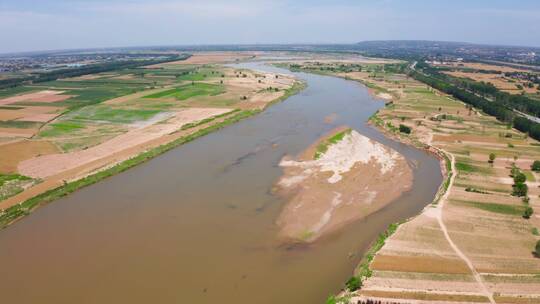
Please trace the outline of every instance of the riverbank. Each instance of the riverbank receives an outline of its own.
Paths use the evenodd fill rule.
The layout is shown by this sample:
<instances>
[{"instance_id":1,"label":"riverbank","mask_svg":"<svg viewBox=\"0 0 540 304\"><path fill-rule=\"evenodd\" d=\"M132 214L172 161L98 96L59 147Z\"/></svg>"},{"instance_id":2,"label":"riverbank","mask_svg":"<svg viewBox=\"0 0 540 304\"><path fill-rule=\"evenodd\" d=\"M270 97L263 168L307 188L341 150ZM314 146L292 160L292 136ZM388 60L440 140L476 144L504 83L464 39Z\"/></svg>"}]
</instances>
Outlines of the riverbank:
<instances>
[{"instance_id":1,"label":"riverbank","mask_svg":"<svg viewBox=\"0 0 540 304\"><path fill-rule=\"evenodd\" d=\"M293 159L287 156L279 163L284 169L284 174L277 183L278 193L289 198L277 221L280 237L294 241L312 242L323 236L342 228L347 224L363 218L385 206L410 189L412 184L412 172L404 157L397 152L364 136L347 127L339 127L322 137L297 157Z\"/></svg>"},{"instance_id":2,"label":"riverbank","mask_svg":"<svg viewBox=\"0 0 540 304\"><path fill-rule=\"evenodd\" d=\"M350 295L348 301L367 300L430 303L434 301L508 303L536 303L539 299L540 282L536 274L540 273L540 260L531 252L538 238L537 232L540 222L539 216L524 217L524 211L528 208L538 211L538 174L530 169L532 162L540 158L540 152L537 148L538 142L482 113L470 108L448 96L396 72L396 68L362 66L362 71L331 73L338 76L363 82L373 89L376 95L382 93L392 95L392 101L372 119L372 123L390 134L421 145L430 146L448 155L450 162L448 177L442 188L448 191L420 214L402 225L381 244L377 243L375 248L380 249L356 272L364 277L359 290ZM523 197L513 195L512 178L508 178L513 168L517 168L527 176L528 194ZM399 131L402 124L412 130L410 135ZM493 162L488 161L491 153L496 157Z\"/></svg>"},{"instance_id":3,"label":"riverbank","mask_svg":"<svg viewBox=\"0 0 540 304\"><path fill-rule=\"evenodd\" d=\"M0 227L5 227L29 213L39 206L66 195L78 189L94 183L146 161L175 147L262 111L270 105L285 99L306 88L304 83L282 75L267 74L263 75L247 71L239 72L229 68L222 69L213 67L215 69L197 73L210 73L216 75L213 81L204 74L205 85L223 85L226 89L215 96L200 96L200 91L193 97L184 98L186 103L195 105L187 108L183 105L177 109L168 107L168 111L146 121L131 123L129 131L93 144L62 153L36 154L24 159L18 159L18 172L30 176L35 182L29 187L22 189L12 196L0 202ZM141 103L150 94L155 105L163 95L167 104L172 101L165 93L171 91L170 86L160 90L154 89L105 101L104 105L114 107L114 111L127 111L123 107ZM237 107L228 106L224 107L217 102L230 98L245 101L233 104ZM217 78L216 70L222 73L221 79ZM60 125L58 121L52 121L51 126ZM272 90L268 90L268 85L272 85ZM65 120L62 116L59 121Z\"/></svg>"}]
</instances>

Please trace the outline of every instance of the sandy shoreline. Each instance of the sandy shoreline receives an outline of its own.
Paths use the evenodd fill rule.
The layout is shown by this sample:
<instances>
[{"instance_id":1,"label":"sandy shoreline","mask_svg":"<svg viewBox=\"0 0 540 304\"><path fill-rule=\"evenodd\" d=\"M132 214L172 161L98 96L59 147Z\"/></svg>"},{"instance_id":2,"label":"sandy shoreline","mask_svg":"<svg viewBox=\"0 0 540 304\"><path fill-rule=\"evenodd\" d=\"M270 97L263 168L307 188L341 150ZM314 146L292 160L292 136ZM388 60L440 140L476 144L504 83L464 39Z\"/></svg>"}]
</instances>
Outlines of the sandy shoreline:
<instances>
[{"instance_id":1,"label":"sandy shoreline","mask_svg":"<svg viewBox=\"0 0 540 304\"><path fill-rule=\"evenodd\" d=\"M362 135L345 127L339 127L321 138L295 159L286 156L280 164L284 169L284 174L276 184L277 192L281 195L288 197L289 201L282 211L277 221L280 238L298 241L311 242L348 224L364 217L382 208L397 198L412 186L412 171L404 157L395 151ZM326 152L316 159L318 147L333 136L344 132L344 137L339 141L329 146Z\"/></svg>"}]
</instances>

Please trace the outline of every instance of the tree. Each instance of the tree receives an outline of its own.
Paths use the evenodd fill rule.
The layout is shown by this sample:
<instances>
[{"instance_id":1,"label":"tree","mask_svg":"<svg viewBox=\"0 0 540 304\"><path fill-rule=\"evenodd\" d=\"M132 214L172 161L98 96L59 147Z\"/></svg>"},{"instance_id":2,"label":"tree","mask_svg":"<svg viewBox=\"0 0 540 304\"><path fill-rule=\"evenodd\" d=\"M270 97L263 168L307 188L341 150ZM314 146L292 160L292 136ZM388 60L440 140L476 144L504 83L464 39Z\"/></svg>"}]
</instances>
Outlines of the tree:
<instances>
[{"instance_id":1,"label":"tree","mask_svg":"<svg viewBox=\"0 0 540 304\"><path fill-rule=\"evenodd\" d=\"M521 172L519 172L514 175L514 180L515 184L524 183L526 180L526 175Z\"/></svg>"},{"instance_id":2,"label":"tree","mask_svg":"<svg viewBox=\"0 0 540 304\"><path fill-rule=\"evenodd\" d=\"M538 257L540 257L540 240L538 240L535 247L535 252Z\"/></svg>"},{"instance_id":3,"label":"tree","mask_svg":"<svg viewBox=\"0 0 540 304\"><path fill-rule=\"evenodd\" d=\"M530 206L526 208L524 212L523 216L525 219L529 219L532 215L534 212L534 210Z\"/></svg>"},{"instance_id":4,"label":"tree","mask_svg":"<svg viewBox=\"0 0 540 304\"><path fill-rule=\"evenodd\" d=\"M531 170L535 171L536 172L540 172L540 160L535 160L531 166Z\"/></svg>"},{"instance_id":5,"label":"tree","mask_svg":"<svg viewBox=\"0 0 540 304\"><path fill-rule=\"evenodd\" d=\"M489 158L488 162L490 163L493 163L496 158L496 157L495 153L491 153L489 154Z\"/></svg>"},{"instance_id":6,"label":"tree","mask_svg":"<svg viewBox=\"0 0 540 304\"><path fill-rule=\"evenodd\" d=\"M405 125L401 124L399 126L399 130L401 133L410 134L411 132L411 128Z\"/></svg>"},{"instance_id":7,"label":"tree","mask_svg":"<svg viewBox=\"0 0 540 304\"><path fill-rule=\"evenodd\" d=\"M509 172L511 172L510 176L513 177L514 177L519 173L521 172L517 166L516 166L514 162L512 165L511 171Z\"/></svg>"},{"instance_id":8,"label":"tree","mask_svg":"<svg viewBox=\"0 0 540 304\"><path fill-rule=\"evenodd\" d=\"M518 183L518 184L513 185L513 190L512 195L520 197L527 196L528 191L528 187L526 184L522 183Z\"/></svg>"}]
</instances>

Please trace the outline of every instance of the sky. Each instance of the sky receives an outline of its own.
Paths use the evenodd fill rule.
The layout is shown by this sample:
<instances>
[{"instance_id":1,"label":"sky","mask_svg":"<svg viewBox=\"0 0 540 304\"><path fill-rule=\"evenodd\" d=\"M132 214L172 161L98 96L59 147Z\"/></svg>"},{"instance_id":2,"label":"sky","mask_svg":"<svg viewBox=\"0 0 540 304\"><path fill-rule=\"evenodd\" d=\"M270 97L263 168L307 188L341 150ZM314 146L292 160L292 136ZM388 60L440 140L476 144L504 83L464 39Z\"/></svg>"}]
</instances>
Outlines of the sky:
<instances>
[{"instance_id":1,"label":"sky","mask_svg":"<svg viewBox=\"0 0 540 304\"><path fill-rule=\"evenodd\" d=\"M353 43L368 40L431 40L454 41L505 45L540 46L540 0L334 0L146 0L0 0L0 53L63 49L138 46L220 44L315 43Z\"/></svg>"}]
</instances>

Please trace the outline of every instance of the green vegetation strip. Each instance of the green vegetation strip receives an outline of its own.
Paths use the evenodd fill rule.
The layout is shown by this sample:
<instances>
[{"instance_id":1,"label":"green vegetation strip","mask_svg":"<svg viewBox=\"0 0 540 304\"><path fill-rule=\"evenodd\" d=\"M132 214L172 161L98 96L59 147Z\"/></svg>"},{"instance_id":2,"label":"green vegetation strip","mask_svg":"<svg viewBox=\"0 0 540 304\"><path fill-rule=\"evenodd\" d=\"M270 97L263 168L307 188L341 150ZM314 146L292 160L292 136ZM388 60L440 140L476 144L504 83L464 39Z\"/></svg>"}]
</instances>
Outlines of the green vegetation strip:
<instances>
[{"instance_id":1,"label":"green vegetation strip","mask_svg":"<svg viewBox=\"0 0 540 304\"><path fill-rule=\"evenodd\" d=\"M24 107L8 106L0 106L0 109L5 110L17 110L24 109Z\"/></svg>"},{"instance_id":2,"label":"green vegetation strip","mask_svg":"<svg viewBox=\"0 0 540 304\"><path fill-rule=\"evenodd\" d=\"M355 275L350 278L346 283L346 289L351 292L355 291L361 288L364 281L372 276L372 270L370 269L370 265L374 258L377 252L384 246L387 239L392 235L393 235L401 223L395 223L390 225L385 232L381 233L376 241L369 249L355 271ZM350 294L345 294L347 295L341 297L337 297L334 295L330 295L325 303L328 304L349 303L350 298Z\"/></svg>"},{"instance_id":3,"label":"green vegetation strip","mask_svg":"<svg viewBox=\"0 0 540 304\"><path fill-rule=\"evenodd\" d=\"M474 173L472 172L482 173L486 174L491 173L492 170L491 169L478 166L472 165L468 163L462 162L456 162L456 169L461 172L466 173Z\"/></svg>"},{"instance_id":4,"label":"green vegetation strip","mask_svg":"<svg viewBox=\"0 0 540 304\"><path fill-rule=\"evenodd\" d=\"M314 159L318 159L324 155L327 151L330 146L337 143L341 141L344 137L352 132L352 129L348 129L337 133L336 134L320 143L317 147L314 157Z\"/></svg>"},{"instance_id":5,"label":"green vegetation strip","mask_svg":"<svg viewBox=\"0 0 540 304\"><path fill-rule=\"evenodd\" d=\"M0 174L0 187L4 186L5 183L11 181L17 180L21 181L30 180L32 179L29 177L17 174Z\"/></svg>"},{"instance_id":6,"label":"green vegetation strip","mask_svg":"<svg viewBox=\"0 0 540 304\"><path fill-rule=\"evenodd\" d=\"M28 121L20 121L11 120L7 121L0 121L0 127L3 128L17 128L22 129L33 128L37 127L42 124L36 122Z\"/></svg>"},{"instance_id":7,"label":"green vegetation strip","mask_svg":"<svg viewBox=\"0 0 540 304\"><path fill-rule=\"evenodd\" d=\"M55 200L75 191L80 188L91 185L101 180L124 171L128 169L151 159L176 147L229 125L261 112L256 110L246 110L237 113L233 116L227 118L223 121L212 125L176 140L140 154L132 158L118 164L110 168L91 175L73 182L66 183L58 188L52 189L34 197L20 204L7 208L0 213L0 227L4 228L12 222L21 217L30 213L31 210L38 206Z\"/></svg>"},{"instance_id":8,"label":"green vegetation strip","mask_svg":"<svg viewBox=\"0 0 540 304\"><path fill-rule=\"evenodd\" d=\"M362 283L368 278L372 276L372 270L370 269L370 265L374 258L377 252L384 246L387 239L392 235L393 235L401 223L394 223L389 226L385 232L381 233L376 241L367 252L364 257L362 261L359 265L356 270L356 274L347 282L347 286L349 290L353 291L357 289L361 288ZM353 285L356 284L356 286Z\"/></svg>"},{"instance_id":9,"label":"green vegetation strip","mask_svg":"<svg viewBox=\"0 0 540 304\"><path fill-rule=\"evenodd\" d=\"M282 101L285 100L293 95L294 95L301 91L307 87L307 83L300 81L296 81L293 85L293 86L285 90L285 94L279 98L269 103L265 106L265 109L271 105Z\"/></svg>"},{"instance_id":10,"label":"green vegetation strip","mask_svg":"<svg viewBox=\"0 0 540 304\"><path fill-rule=\"evenodd\" d=\"M513 215L517 215L521 216L524 212L525 207L523 206L505 205L507 204L490 203L470 201L452 200L454 202L461 203L467 205L486 211L500 214Z\"/></svg>"},{"instance_id":11,"label":"green vegetation strip","mask_svg":"<svg viewBox=\"0 0 540 304\"><path fill-rule=\"evenodd\" d=\"M440 155L442 154L443 159L444 159L446 171L446 175L447 175L440 188L440 190L432 203L432 205L437 205L443 196L446 191L448 191L453 174L452 169L452 163L450 159L446 153L442 152L438 154Z\"/></svg>"},{"instance_id":12,"label":"green vegetation strip","mask_svg":"<svg viewBox=\"0 0 540 304\"><path fill-rule=\"evenodd\" d=\"M241 110L240 109L236 109L231 111L211 117L195 122L182 125L181 130L185 130L193 128L207 123L219 118L227 116L237 112Z\"/></svg>"}]
</instances>

